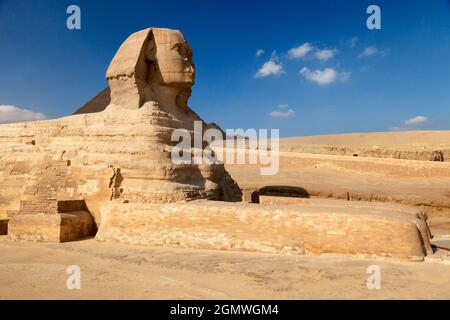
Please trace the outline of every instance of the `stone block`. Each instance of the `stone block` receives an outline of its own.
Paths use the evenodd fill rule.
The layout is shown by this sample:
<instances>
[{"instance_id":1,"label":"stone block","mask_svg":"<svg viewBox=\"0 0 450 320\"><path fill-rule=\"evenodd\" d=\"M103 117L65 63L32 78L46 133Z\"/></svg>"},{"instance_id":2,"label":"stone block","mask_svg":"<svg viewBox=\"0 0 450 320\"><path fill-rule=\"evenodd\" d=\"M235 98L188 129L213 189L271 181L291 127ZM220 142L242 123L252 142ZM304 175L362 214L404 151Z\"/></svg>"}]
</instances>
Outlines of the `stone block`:
<instances>
[{"instance_id":1,"label":"stone block","mask_svg":"<svg viewBox=\"0 0 450 320\"><path fill-rule=\"evenodd\" d=\"M95 221L89 212L85 211L74 211L69 213L64 213L52 215L32 214L18 215L10 219L8 234L8 239L16 241L19 240L23 241L44 242L64 242L73 241L95 235L96 229Z\"/></svg>"},{"instance_id":2,"label":"stone block","mask_svg":"<svg viewBox=\"0 0 450 320\"><path fill-rule=\"evenodd\" d=\"M406 214L367 210L362 213L360 209L350 208L279 206L270 206L240 203L236 204L222 202L201 200L188 203L177 203L160 205L154 204L113 204L104 208L102 222L96 238L100 241L117 242L144 245L225 250L237 250L275 253L318 254L330 253L385 257L413 261L423 261L428 249L422 244L428 235L424 229L418 227L425 222Z\"/></svg>"}]
</instances>

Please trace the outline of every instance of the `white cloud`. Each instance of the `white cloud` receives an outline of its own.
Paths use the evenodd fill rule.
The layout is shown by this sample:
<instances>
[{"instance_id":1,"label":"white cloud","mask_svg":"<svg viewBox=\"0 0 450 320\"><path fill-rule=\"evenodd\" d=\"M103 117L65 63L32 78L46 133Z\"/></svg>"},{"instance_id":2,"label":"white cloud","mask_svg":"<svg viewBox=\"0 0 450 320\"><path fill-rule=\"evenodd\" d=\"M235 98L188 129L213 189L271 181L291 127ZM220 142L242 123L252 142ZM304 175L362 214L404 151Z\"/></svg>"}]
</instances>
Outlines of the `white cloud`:
<instances>
[{"instance_id":1,"label":"white cloud","mask_svg":"<svg viewBox=\"0 0 450 320\"><path fill-rule=\"evenodd\" d=\"M288 118L293 116L297 113L293 109L288 106L290 105L285 104L281 104L277 106L277 110L272 111L269 115L274 118Z\"/></svg>"},{"instance_id":2,"label":"white cloud","mask_svg":"<svg viewBox=\"0 0 450 320\"><path fill-rule=\"evenodd\" d=\"M348 44L350 48L354 48L357 44L359 40L359 38L355 36L356 37L352 37L348 42Z\"/></svg>"},{"instance_id":3,"label":"white cloud","mask_svg":"<svg viewBox=\"0 0 450 320\"><path fill-rule=\"evenodd\" d=\"M316 83L319 85L326 85L334 82L338 80L343 82L348 80L350 76L350 72L344 72L338 73L335 69L331 68L326 68L322 70L315 70L313 71L306 67L302 68L299 73L308 80Z\"/></svg>"},{"instance_id":4,"label":"white cloud","mask_svg":"<svg viewBox=\"0 0 450 320\"><path fill-rule=\"evenodd\" d=\"M379 52L378 48L377 48L373 46L368 46L370 47L367 47L360 53L358 57L361 58L365 58L370 57L378 53Z\"/></svg>"},{"instance_id":5,"label":"white cloud","mask_svg":"<svg viewBox=\"0 0 450 320\"><path fill-rule=\"evenodd\" d=\"M310 43L307 42L297 47L293 48L288 51L288 56L291 58L300 58L304 57L311 52L314 48Z\"/></svg>"},{"instance_id":6,"label":"white cloud","mask_svg":"<svg viewBox=\"0 0 450 320\"><path fill-rule=\"evenodd\" d=\"M322 61L326 61L332 58L338 53L338 49L320 49L314 46L309 42L306 42L301 45L297 47L290 49L287 54L289 58L303 58L309 55L310 54L316 59Z\"/></svg>"},{"instance_id":7,"label":"white cloud","mask_svg":"<svg viewBox=\"0 0 450 320\"><path fill-rule=\"evenodd\" d=\"M277 76L282 74L283 73L284 73L283 67L278 61L277 57L273 56L269 61L265 62L255 75L254 77L256 78L267 77L265 76L275 75Z\"/></svg>"},{"instance_id":8,"label":"white cloud","mask_svg":"<svg viewBox=\"0 0 450 320\"><path fill-rule=\"evenodd\" d=\"M12 105L0 105L0 123L9 123L20 122L40 120L46 119L46 117L43 113L30 110L26 109L21 109Z\"/></svg>"},{"instance_id":9,"label":"white cloud","mask_svg":"<svg viewBox=\"0 0 450 320\"><path fill-rule=\"evenodd\" d=\"M318 70L312 71L305 67L301 69L300 74L302 75L308 80L315 82L320 85L325 85L333 82L336 80L337 74L335 70L331 68L326 68L323 70Z\"/></svg>"},{"instance_id":10,"label":"white cloud","mask_svg":"<svg viewBox=\"0 0 450 320\"><path fill-rule=\"evenodd\" d=\"M337 53L337 50L335 49L327 49L319 50L319 49L315 52L315 56L318 60L325 61L329 59L334 57Z\"/></svg>"},{"instance_id":11,"label":"white cloud","mask_svg":"<svg viewBox=\"0 0 450 320\"><path fill-rule=\"evenodd\" d=\"M424 116L416 116L416 117L409 119L405 121L405 125L410 126L412 126L426 123L428 122L428 118Z\"/></svg>"},{"instance_id":12,"label":"white cloud","mask_svg":"<svg viewBox=\"0 0 450 320\"><path fill-rule=\"evenodd\" d=\"M255 54L257 56L255 57L259 57L262 56L265 52L266 51L262 49L258 49Z\"/></svg>"}]
</instances>

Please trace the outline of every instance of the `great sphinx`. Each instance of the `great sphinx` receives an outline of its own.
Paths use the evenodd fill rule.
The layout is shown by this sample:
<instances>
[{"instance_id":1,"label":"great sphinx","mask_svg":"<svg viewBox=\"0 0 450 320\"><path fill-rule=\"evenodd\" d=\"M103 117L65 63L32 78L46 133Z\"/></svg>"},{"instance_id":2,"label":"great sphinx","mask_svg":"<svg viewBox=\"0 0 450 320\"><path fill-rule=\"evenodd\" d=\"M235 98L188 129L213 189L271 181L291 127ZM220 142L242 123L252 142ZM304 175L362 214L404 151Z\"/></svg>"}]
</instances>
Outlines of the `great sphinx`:
<instances>
[{"instance_id":1,"label":"great sphinx","mask_svg":"<svg viewBox=\"0 0 450 320\"><path fill-rule=\"evenodd\" d=\"M111 201L127 203L160 203L198 199L241 201L241 191L225 170L223 164L201 165L174 164L169 157L172 145L171 134L177 128L192 130L194 121L203 121L187 105L195 75L191 50L180 31L156 28L149 28L131 35L121 46L110 64L106 77L111 89L110 98L111 102L103 112L78 115L52 120L6 125L2 126L0 139L2 155L0 162L1 177L0 185L4 191L1 196L0 213L10 217L10 233L20 235L14 231L19 219L27 220L43 218L42 213L55 216L61 208L83 202L95 218L97 225L101 223L100 208ZM32 238L31 232L25 236Z\"/></svg>"},{"instance_id":2,"label":"great sphinx","mask_svg":"<svg viewBox=\"0 0 450 320\"><path fill-rule=\"evenodd\" d=\"M119 48L108 69L106 76L109 86L94 102L94 113L83 113L82 109L77 114L59 119L4 125L0 125L0 219L8 220L8 237L12 240L68 241L95 234L97 240L133 244L300 254L339 253L384 256L416 261L431 252L426 218L420 211L397 207L385 209L360 206L332 205L310 202L306 205L267 205L241 202L242 194L237 184L227 172L223 164L178 164L171 160L171 151L174 145L170 135L178 128L194 131L194 121L203 121L188 105L195 74L191 49L180 31L156 28L149 28L131 35Z\"/></svg>"}]
</instances>

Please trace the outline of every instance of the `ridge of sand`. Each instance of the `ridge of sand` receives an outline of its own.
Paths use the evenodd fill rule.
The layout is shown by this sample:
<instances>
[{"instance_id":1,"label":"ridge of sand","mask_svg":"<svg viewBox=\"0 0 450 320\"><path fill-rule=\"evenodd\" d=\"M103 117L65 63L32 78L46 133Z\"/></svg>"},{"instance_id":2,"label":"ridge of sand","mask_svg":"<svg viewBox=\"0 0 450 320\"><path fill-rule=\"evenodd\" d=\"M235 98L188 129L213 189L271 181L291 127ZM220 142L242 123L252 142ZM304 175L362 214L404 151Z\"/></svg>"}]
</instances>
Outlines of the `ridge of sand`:
<instances>
[{"instance_id":1,"label":"ridge of sand","mask_svg":"<svg viewBox=\"0 0 450 320\"><path fill-rule=\"evenodd\" d=\"M379 132L367 133L356 133L295 137L283 138L280 142L280 150L290 152L343 155L351 156L356 155L364 157L373 157L418 160L430 160L433 156L433 152L437 151L441 151L446 161L450 158L450 131L433 131L428 131Z\"/></svg>"}]
</instances>

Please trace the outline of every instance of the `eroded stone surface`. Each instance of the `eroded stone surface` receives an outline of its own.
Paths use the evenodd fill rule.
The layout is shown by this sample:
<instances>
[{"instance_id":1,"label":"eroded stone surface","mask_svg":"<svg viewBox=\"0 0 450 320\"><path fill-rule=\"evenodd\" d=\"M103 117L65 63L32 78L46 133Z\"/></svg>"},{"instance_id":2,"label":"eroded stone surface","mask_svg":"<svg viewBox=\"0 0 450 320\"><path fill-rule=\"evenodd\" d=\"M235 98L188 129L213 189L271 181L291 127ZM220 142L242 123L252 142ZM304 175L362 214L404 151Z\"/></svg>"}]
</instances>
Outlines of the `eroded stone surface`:
<instances>
[{"instance_id":1,"label":"eroded stone surface","mask_svg":"<svg viewBox=\"0 0 450 320\"><path fill-rule=\"evenodd\" d=\"M403 260L422 261L428 249L421 243L429 235L423 227L424 222L418 218L400 213L379 211L374 210L366 212L356 208L330 207L264 206L256 204L238 204L200 200L183 204L162 204L135 205L113 204L104 209L103 222L97 236L98 240L144 245L207 249L257 251L262 252L296 254L321 254L326 253L355 254L367 256L389 257Z\"/></svg>"}]
</instances>

